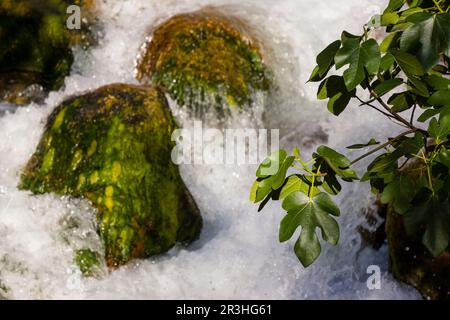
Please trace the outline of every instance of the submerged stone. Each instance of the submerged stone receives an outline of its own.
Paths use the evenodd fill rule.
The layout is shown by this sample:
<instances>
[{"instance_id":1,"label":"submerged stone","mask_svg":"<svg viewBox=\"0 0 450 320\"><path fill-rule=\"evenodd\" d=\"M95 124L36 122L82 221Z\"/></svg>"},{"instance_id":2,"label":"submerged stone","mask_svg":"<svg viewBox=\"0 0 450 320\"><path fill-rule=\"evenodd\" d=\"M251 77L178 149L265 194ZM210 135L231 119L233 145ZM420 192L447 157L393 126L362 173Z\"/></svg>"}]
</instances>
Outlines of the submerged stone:
<instances>
[{"instance_id":1,"label":"submerged stone","mask_svg":"<svg viewBox=\"0 0 450 320\"><path fill-rule=\"evenodd\" d=\"M37 85L46 91L55 90L63 85L65 76L69 74L73 60L72 45L86 45L93 39L87 27L93 19L91 11L93 7L92 0L46 0L42 1L28 0L1 0L0 5L0 99L15 104L24 104L34 101L42 101L42 90L37 91L32 87ZM70 16L67 12L67 8L74 4L80 6L83 19L79 30L68 30L66 21Z\"/></svg>"},{"instance_id":2,"label":"submerged stone","mask_svg":"<svg viewBox=\"0 0 450 320\"><path fill-rule=\"evenodd\" d=\"M35 153L29 161L21 177L20 188L30 190L35 194L52 193L88 198L97 210L99 233L105 247L105 258L108 266L116 266L125 263L134 258L141 258L167 251L178 242L189 243L197 238L203 224L198 208L182 180L177 167L171 160L172 143L171 134L176 127L164 96L159 90L148 87L138 87L115 84L67 100L57 107L48 119L45 131ZM95 265L95 259L84 252L78 262L83 262L83 269L88 273L90 265Z\"/></svg>"},{"instance_id":3,"label":"submerged stone","mask_svg":"<svg viewBox=\"0 0 450 320\"><path fill-rule=\"evenodd\" d=\"M270 78L268 70L264 63L260 48L256 40L251 37L247 27L240 21L209 10L205 10L175 16L158 26L154 31L150 42L145 44L137 68L137 79L143 83L158 85L165 89L173 100L200 115L212 107L220 114L226 114L230 112L229 108L241 110L244 106L252 104L255 92L268 90L270 86Z\"/></svg>"}]
</instances>

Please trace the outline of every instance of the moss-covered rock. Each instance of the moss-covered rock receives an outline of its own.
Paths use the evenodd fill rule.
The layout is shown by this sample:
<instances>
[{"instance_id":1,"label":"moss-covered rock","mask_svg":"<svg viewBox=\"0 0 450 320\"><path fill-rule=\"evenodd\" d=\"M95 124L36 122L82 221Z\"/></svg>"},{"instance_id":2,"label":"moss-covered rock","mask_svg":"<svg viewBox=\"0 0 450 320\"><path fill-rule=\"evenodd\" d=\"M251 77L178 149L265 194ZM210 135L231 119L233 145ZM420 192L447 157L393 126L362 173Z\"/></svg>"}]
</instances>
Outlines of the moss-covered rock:
<instances>
[{"instance_id":1,"label":"moss-covered rock","mask_svg":"<svg viewBox=\"0 0 450 320\"><path fill-rule=\"evenodd\" d=\"M0 5L0 100L5 100L11 103L22 104L41 99L41 95L35 96L31 94L22 93L30 86L36 84L42 86L45 91L58 89L64 82L64 77L69 74L73 60L72 47L77 44L85 45L93 39L88 30L88 23L94 19L92 11L93 7L92 0L45 0L41 1L21 0L1 0ZM84 19L80 30L69 30L65 22L69 16L66 12L68 6L73 4L79 5Z\"/></svg>"},{"instance_id":2,"label":"moss-covered rock","mask_svg":"<svg viewBox=\"0 0 450 320\"><path fill-rule=\"evenodd\" d=\"M163 87L169 94L181 106L185 105L199 115L212 107L220 114L227 114L230 110L224 106L239 109L246 105L250 105L253 99L253 94L257 91L267 91L270 86L270 78L268 70L264 63L259 44L249 34L245 25L240 21L209 10L204 10L175 16L160 25L154 30L150 42L145 44L137 68L137 79L146 84L151 83Z\"/></svg>"},{"instance_id":3,"label":"moss-covered rock","mask_svg":"<svg viewBox=\"0 0 450 320\"><path fill-rule=\"evenodd\" d=\"M116 266L125 263L131 259L145 257L163 252L171 248L176 242L189 243L198 237L202 224L202 220L196 205L181 178L177 167L171 160L172 141L171 137L175 124L164 96L159 90L147 87L136 87L116 84L104 87L90 93L72 98L64 102L50 115L43 135L35 153L28 162L21 178L20 188L30 190L35 194L52 192L57 194L88 198L98 210L99 232L105 247L105 256L108 266Z\"/></svg>"},{"instance_id":4,"label":"moss-covered rock","mask_svg":"<svg viewBox=\"0 0 450 320\"><path fill-rule=\"evenodd\" d=\"M75 263L79 266L80 270L84 276L92 276L96 274L100 273L101 267L101 257L99 257L97 253L91 250L87 249L83 249L75 251Z\"/></svg>"},{"instance_id":5,"label":"moss-covered rock","mask_svg":"<svg viewBox=\"0 0 450 320\"><path fill-rule=\"evenodd\" d=\"M389 249L390 269L396 279L411 285L415 287L426 299L443 299L450 300L450 248L439 257L434 258L424 246L421 241L420 235L413 237L407 234L405 229L403 216L395 213L390 206L388 210L386 225L388 243Z\"/></svg>"}]
</instances>

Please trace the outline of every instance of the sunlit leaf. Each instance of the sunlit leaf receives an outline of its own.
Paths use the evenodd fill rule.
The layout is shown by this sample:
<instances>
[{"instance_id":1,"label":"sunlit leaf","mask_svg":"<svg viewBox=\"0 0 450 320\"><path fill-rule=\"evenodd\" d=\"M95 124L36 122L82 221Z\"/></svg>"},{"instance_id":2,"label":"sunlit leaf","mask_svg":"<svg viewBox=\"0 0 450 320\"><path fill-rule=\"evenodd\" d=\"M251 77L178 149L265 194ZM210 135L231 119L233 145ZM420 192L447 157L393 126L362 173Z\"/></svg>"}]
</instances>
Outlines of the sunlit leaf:
<instances>
[{"instance_id":1,"label":"sunlit leaf","mask_svg":"<svg viewBox=\"0 0 450 320\"><path fill-rule=\"evenodd\" d=\"M320 193L311 198L300 192L294 192L284 199L282 206L285 211L287 211L287 215L283 218L280 225L279 238L280 242L284 242L290 239L298 228L301 227L300 236L294 249L302 265L306 267L316 260L321 251L316 229L319 228L324 240L331 244L336 245L339 239L339 227L336 221L332 216L340 216L340 210L326 193Z\"/></svg>"}]
</instances>

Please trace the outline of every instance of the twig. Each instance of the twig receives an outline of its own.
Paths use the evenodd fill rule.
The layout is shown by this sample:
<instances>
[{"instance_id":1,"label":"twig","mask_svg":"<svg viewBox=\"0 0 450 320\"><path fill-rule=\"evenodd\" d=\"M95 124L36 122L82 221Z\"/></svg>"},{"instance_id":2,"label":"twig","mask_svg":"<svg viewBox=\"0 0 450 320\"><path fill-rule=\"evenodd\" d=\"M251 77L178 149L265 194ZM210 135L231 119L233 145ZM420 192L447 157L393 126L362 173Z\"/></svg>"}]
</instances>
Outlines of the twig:
<instances>
[{"instance_id":1,"label":"twig","mask_svg":"<svg viewBox=\"0 0 450 320\"><path fill-rule=\"evenodd\" d=\"M362 99L357 96L356 97L361 103L360 107L361 106L366 105L376 110L381 113L390 118L394 118L393 116L381 110L369 102L366 102L362 100Z\"/></svg>"},{"instance_id":2,"label":"twig","mask_svg":"<svg viewBox=\"0 0 450 320\"><path fill-rule=\"evenodd\" d=\"M417 106L417 104L415 104L413 108L410 120L410 124L413 125L414 117Z\"/></svg>"},{"instance_id":3,"label":"twig","mask_svg":"<svg viewBox=\"0 0 450 320\"><path fill-rule=\"evenodd\" d=\"M411 129L411 130L404 132L401 134L391 139L385 143L377 147L357 158L350 163L350 165L352 165L356 163L370 155L384 148L389 145L391 145L394 141L399 139L400 138L412 133L414 133L419 130L417 129Z\"/></svg>"}]
</instances>

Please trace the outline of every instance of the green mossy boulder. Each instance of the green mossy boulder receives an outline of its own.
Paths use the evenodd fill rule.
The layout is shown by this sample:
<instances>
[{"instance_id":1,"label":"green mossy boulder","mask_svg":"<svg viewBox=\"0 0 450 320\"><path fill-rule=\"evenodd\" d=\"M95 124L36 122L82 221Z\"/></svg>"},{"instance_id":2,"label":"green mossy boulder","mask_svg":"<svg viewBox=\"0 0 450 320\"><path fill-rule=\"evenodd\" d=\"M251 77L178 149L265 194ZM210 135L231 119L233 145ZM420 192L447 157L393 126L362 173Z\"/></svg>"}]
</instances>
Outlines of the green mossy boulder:
<instances>
[{"instance_id":1,"label":"green mossy boulder","mask_svg":"<svg viewBox=\"0 0 450 320\"><path fill-rule=\"evenodd\" d=\"M24 104L34 101L42 100L42 94L32 95L30 91L24 93L29 86L38 84L45 91L56 90L63 85L65 76L69 74L73 60L72 46L79 44L83 46L92 41L92 37L88 29L89 23L93 21L94 17L92 12L93 8L92 0L0 0L0 99L15 104ZM84 19L80 30L68 30L66 23L68 16L67 9L71 4L79 5L81 9L81 15Z\"/></svg>"},{"instance_id":2,"label":"green mossy boulder","mask_svg":"<svg viewBox=\"0 0 450 320\"><path fill-rule=\"evenodd\" d=\"M159 85L181 106L187 106L188 110L193 110L196 115L201 115L213 108L221 115L230 113L230 108L240 110L245 106L252 103L255 91L268 91L270 84L270 73L264 63L259 44L245 31L249 28L239 20L224 16L211 10L203 10L196 12L178 15L171 18L157 27L152 34L151 41L143 46L143 50L137 66L137 78L141 83Z\"/></svg>"},{"instance_id":3,"label":"green mossy boulder","mask_svg":"<svg viewBox=\"0 0 450 320\"><path fill-rule=\"evenodd\" d=\"M124 264L133 258L143 258L166 251L177 243L190 243L198 237L202 226L202 221L198 208L182 180L177 167L171 160L172 143L171 135L176 126L164 96L159 90L149 87L142 87L114 84L67 100L57 107L48 120L45 131L35 153L29 161L21 177L19 188L29 190L36 194L51 193L87 198L98 211L99 233L104 244L106 264L111 267ZM82 254L78 260L85 260L86 272L94 260Z\"/></svg>"}]
</instances>

